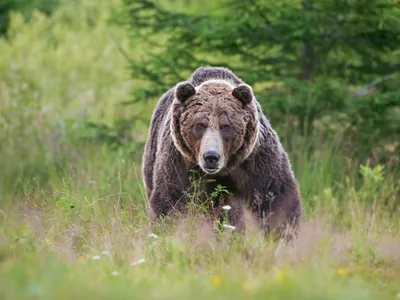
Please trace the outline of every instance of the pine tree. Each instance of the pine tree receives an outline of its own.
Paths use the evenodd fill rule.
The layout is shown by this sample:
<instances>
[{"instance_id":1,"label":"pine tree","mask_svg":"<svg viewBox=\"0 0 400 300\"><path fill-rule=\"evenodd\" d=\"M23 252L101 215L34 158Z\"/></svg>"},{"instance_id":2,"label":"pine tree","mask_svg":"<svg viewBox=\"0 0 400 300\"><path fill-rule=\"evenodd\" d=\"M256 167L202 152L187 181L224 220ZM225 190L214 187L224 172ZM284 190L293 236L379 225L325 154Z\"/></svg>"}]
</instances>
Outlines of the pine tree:
<instances>
[{"instance_id":1,"label":"pine tree","mask_svg":"<svg viewBox=\"0 0 400 300\"><path fill-rule=\"evenodd\" d=\"M229 67L248 83L253 85L259 100L274 123L278 123L290 117L297 118L301 134L312 134L314 121L336 113L345 113L350 123L349 128L361 128L370 142L375 142L372 133L377 127L380 135L399 136L398 108L400 101L400 80L398 72L400 68L400 5L392 0L329 0L323 1L301 0L235 0L217 1L212 10L173 10L168 2L145 0L124 0L132 39L146 49L146 55L131 61L132 78L148 84L142 89L135 89L133 96L135 100L157 97L179 81L184 80L196 68L203 65L219 65Z\"/></svg>"}]
</instances>

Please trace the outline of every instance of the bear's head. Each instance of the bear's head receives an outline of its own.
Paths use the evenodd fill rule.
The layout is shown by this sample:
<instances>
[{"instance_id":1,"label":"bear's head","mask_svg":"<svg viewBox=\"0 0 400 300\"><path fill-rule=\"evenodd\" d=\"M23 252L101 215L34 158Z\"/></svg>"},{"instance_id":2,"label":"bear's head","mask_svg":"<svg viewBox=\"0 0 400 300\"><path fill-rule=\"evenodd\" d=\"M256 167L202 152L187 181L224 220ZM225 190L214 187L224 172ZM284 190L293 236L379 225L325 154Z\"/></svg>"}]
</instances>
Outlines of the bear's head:
<instances>
[{"instance_id":1,"label":"bear's head","mask_svg":"<svg viewBox=\"0 0 400 300\"><path fill-rule=\"evenodd\" d=\"M259 123L256 101L251 87L244 83L235 86L224 80L209 80L196 87L189 82L180 82L175 89L175 97L172 108L171 134L175 145L183 156L192 163L200 166L202 170L208 174L225 174L230 172L250 155L258 141Z\"/></svg>"}]
</instances>

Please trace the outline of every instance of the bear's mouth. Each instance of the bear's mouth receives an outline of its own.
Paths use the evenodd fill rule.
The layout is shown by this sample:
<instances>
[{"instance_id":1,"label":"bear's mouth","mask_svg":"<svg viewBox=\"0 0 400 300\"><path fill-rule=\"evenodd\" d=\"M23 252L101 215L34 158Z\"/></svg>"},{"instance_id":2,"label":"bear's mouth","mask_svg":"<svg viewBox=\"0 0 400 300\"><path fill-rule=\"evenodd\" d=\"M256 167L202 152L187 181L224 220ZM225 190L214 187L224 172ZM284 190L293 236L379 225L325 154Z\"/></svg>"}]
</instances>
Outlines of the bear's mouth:
<instances>
[{"instance_id":1,"label":"bear's mouth","mask_svg":"<svg viewBox=\"0 0 400 300\"><path fill-rule=\"evenodd\" d=\"M203 169L206 173L212 175L210 174L215 174L219 172L220 169L218 168L208 168L204 167Z\"/></svg>"}]
</instances>

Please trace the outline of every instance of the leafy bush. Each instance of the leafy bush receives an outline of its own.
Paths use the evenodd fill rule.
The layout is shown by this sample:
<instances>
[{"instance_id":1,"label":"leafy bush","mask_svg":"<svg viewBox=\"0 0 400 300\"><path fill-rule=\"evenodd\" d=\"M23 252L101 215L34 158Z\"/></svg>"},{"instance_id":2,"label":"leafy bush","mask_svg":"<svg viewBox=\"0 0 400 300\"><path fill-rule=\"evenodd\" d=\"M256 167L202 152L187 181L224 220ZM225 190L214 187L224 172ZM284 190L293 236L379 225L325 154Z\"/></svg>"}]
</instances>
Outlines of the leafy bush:
<instances>
[{"instance_id":1,"label":"leafy bush","mask_svg":"<svg viewBox=\"0 0 400 300\"><path fill-rule=\"evenodd\" d=\"M4 35L7 32L9 24L9 12L21 12L28 20L30 17L30 15L33 10L38 10L48 15L59 5L60 0L3 0L0 4L0 35Z\"/></svg>"},{"instance_id":2,"label":"leafy bush","mask_svg":"<svg viewBox=\"0 0 400 300\"><path fill-rule=\"evenodd\" d=\"M7 195L16 191L20 192L25 185L32 186L32 181L42 187L54 185L56 180L72 171L78 161L101 155L103 163L108 150L104 143L91 144L94 136L90 129L83 130L81 124L99 120L105 125L114 123L114 117L123 118L125 114L132 115L131 110L121 109L118 102L128 97L131 84L125 70L126 60L117 47L120 42L124 47L128 39L123 29L111 25L107 22L120 4L119 0L106 1L87 0L83 1L68 1L50 15L37 11L33 13L30 21L26 20L21 12L10 13L10 24L7 39L0 37L0 138L1 142L0 153L0 191L3 196L1 202L6 202ZM109 168L114 170L114 158L114 154L109 156L112 161ZM130 131L137 135L135 127ZM82 137L89 142L82 143ZM118 134L118 141L123 134ZM115 174L111 171L103 173Z\"/></svg>"}]
</instances>

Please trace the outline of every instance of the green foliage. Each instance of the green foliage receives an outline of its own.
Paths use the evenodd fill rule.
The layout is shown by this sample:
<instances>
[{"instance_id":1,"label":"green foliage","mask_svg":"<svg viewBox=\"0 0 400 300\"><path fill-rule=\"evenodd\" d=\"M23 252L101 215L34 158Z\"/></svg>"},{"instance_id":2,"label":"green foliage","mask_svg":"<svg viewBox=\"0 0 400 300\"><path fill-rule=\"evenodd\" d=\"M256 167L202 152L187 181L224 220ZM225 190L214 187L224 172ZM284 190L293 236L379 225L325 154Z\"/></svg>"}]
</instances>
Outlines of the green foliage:
<instances>
[{"instance_id":1,"label":"green foliage","mask_svg":"<svg viewBox=\"0 0 400 300\"><path fill-rule=\"evenodd\" d=\"M150 47L145 56L131 58L132 79L148 83L141 89L135 89L133 97L136 101L158 96L178 82L185 79L193 70L202 65L219 65L229 67L247 82L253 85L257 96L275 127L290 126L308 138L315 133L315 126L327 117L330 123L338 124L336 131L341 131L354 141L349 155L368 157L379 142L392 145L400 135L399 119L400 81L398 70L400 66L400 7L391 0L357 1L347 0L333 1L242 1L238 0L216 1L212 7L200 7L184 10L171 5L171 1L125 0L126 10L125 22L129 25L133 42ZM382 154L382 163L391 159Z\"/></svg>"},{"instance_id":2,"label":"green foliage","mask_svg":"<svg viewBox=\"0 0 400 300\"><path fill-rule=\"evenodd\" d=\"M377 165L376 167L372 168L362 165L360 167L360 172L367 185L372 187L371 188L373 189L377 187L383 183L384 179L384 173L383 169L384 169L382 165Z\"/></svg>"},{"instance_id":3,"label":"green foliage","mask_svg":"<svg viewBox=\"0 0 400 300\"><path fill-rule=\"evenodd\" d=\"M118 44L125 46L128 41L123 29L108 25L109 18L118 7L119 0L108 2L89 1L67 2L50 16L36 11L28 22L21 13L12 13L8 39L0 39L0 138L2 146L0 148L0 189L3 196L2 202L6 201L7 195L16 191L21 192L26 185L32 186L32 177L39 186L50 188L55 184L55 180L68 176L78 168L76 164L84 163L88 157L97 157L99 164L91 167L93 171L98 169L105 156L114 162L94 176L93 181L115 173L115 168L123 161L128 165L132 160L125 152L123 157L117 153L109 154L110 148L101 143L94 145L93 136L97 137L88 126L83 126L101 118L101 122L105 127L118 122L114 117L133 116L132 109L121 108L118 104L121 100L128 97L131 86L125 70L126 60L119 50ZM135 134L135 143L131 143L117 152L122 152L130 150L143 143L143 130L134 123L129 134ZM112 131L112 138L117 142L126 141L126 134ZM108 179L107 185L114 182ZM139 187L134 183L134 189Z\"/></svg>"},{"instance_id":4,"label":"green foliage","mask_svg":"<svg viewBox=\"0 0 400 300\"><path fill-rule=\"evenodd\" d=\"M196 213L197 212L206 212L210 210L218 199L222 199L223 195L229 195L229 191L225 187L217 183L215 187L209 195L206 191L201 190L205 183L212 183L216 180L206 178L205 174L199 171L195 170L191 170L191 174L189 178L190 185L187 191L184 192L188 199L188 207L189 211Z\"/></svg>"},{"instance_id":5,"label":"green foliage","mask_svg":"<svg viewBox=\"0 0 400 300\"><path fill-rule=\"evenodd\" d=\"M0 4L0 36L6 34L8 29L9 23L9 14L12 12L21 12L25 18L30 19L33 10L38 10L48 15L59 5L60 0L2 0Z\"/></svg>"}]
</instances>

